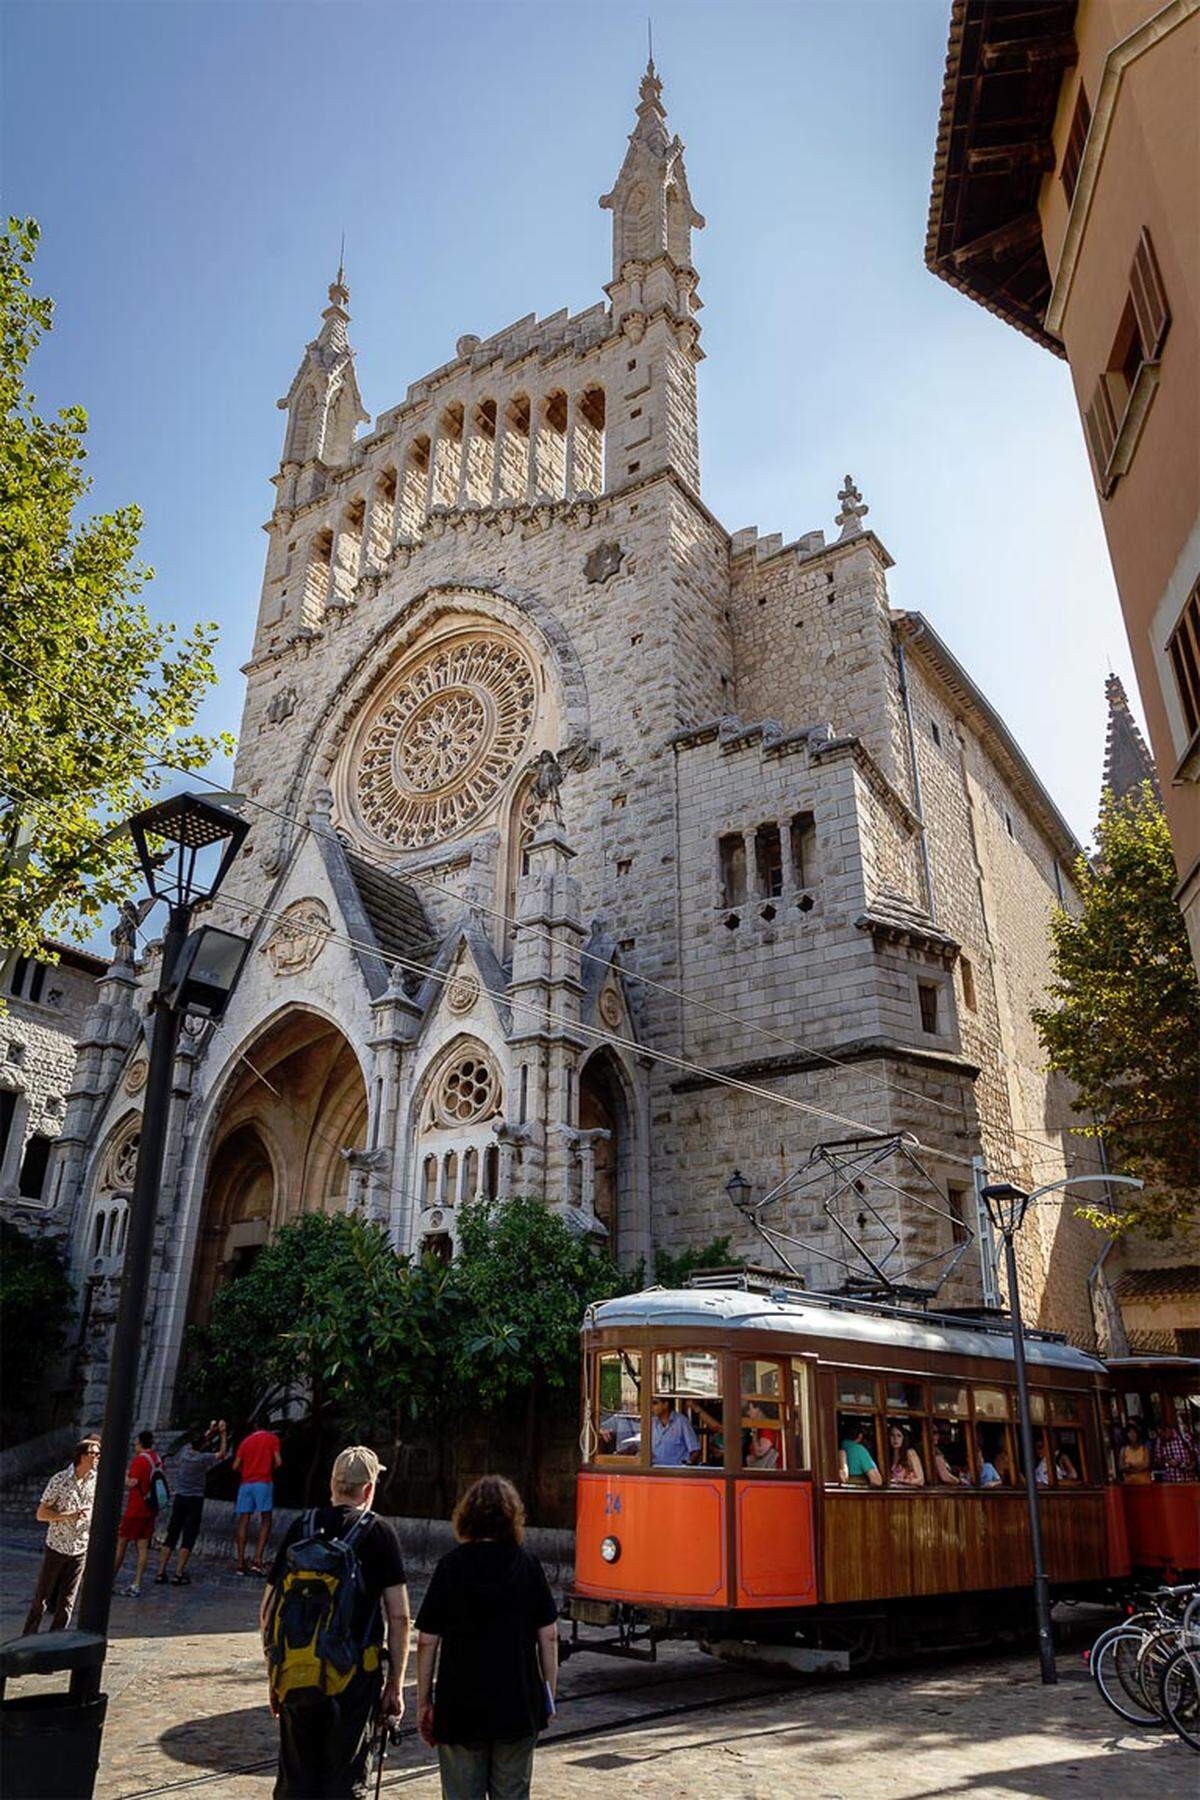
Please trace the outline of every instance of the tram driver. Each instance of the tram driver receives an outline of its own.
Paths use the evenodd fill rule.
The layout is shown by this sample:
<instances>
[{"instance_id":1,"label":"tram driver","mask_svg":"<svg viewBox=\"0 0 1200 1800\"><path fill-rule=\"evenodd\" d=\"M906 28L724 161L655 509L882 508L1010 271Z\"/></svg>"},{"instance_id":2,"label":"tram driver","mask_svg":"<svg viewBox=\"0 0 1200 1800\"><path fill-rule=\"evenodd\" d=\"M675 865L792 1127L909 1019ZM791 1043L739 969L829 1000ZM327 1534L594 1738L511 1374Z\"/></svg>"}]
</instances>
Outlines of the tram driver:
<instances>
[{"instance_id":1,"label":"tram driver","mask_svg":"<svg viewBox=\"0 0 1200 1800\"><path fill-rule=\"evenodd\" d=\"M700 1441L689 1419L677 1410L671 1398L659 1396L652 1400L652 1463L656 1466L684 1466L697 1464L700 1459Z\"/></svg>"}]
</instances>

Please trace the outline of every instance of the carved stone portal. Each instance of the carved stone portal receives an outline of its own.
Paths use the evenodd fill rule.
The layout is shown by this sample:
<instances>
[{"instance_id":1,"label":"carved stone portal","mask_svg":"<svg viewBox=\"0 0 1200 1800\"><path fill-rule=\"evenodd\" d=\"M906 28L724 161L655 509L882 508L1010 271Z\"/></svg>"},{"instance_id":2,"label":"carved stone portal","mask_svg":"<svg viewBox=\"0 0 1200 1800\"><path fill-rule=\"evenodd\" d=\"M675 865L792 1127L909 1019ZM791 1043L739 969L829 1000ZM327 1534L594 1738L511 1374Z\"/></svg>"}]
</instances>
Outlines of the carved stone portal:
<instances>
[{"instance_id":1,"label":"carved stone portal","mask_svg":"<svg viewBox=\"0 0 1200 1800\"><path fill-rule=\"evenodd\" d=\"M527 749L536 717L537 683L533 665L522 647L498 634L472 631L441 642L404 667L368 716L352 750L349 773L349 803L367 833L394 848L411 849L437 844L468 829L487 811Z\"/></svg>"},{"instance_id":2,"label":"carved stone portal","mask_svg":"<svg viewBox=\"0 0 1200 1800\"><path fill-rule=\"evenodd\" d=\"M291 903L284 911L263 948L276 976L294 975L305 971L313 965L332 933L332 922L325 904L317 898L304 898Z\"/></svg>"}]
</instances>

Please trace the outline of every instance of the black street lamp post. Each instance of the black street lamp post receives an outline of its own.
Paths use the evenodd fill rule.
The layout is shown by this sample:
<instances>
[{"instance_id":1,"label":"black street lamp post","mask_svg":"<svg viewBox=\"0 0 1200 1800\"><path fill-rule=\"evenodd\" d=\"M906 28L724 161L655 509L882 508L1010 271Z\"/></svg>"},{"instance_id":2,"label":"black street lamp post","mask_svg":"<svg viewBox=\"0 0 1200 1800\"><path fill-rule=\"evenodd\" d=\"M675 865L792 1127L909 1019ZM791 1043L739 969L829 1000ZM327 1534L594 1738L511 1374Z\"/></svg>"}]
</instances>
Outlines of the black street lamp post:
<instances>
[{"instance_id":1,"label":"black street lamp post","mask_svg":"<svg viewBox=\"0 0 1200 1800\"><path fill-rule=\"evenodd\" d=\"M1018 1402L1020 1437L1028 1503L1034 1598L1042 1682L1048 1686L1057 1682L1049 1585L1045 1567L1029 1390L1015 1249L1015 1239L1031 1203L1047 1193L1079 1184L1101 1181L1106 1185L1115 1182L1140 1188L1144 1184L1129 1177L1084 1177L1048 1184L1028 1193L1007 1182L984 1186L981 1190L992 1226L1003 1239ZM1048 1437L1046 1453L1048 1463L1051 1453Z\"/></svg>"},{"instance_id":2,"label":"black street lamp post","mask_svg":"<svg viewBox=\"0 0 1200 1800\"><path fill-rule=\"evenodd\" d=\"M184 793L137 814L129 824L153 900L164 899L169 907L159 983L152 1005L153 1026L146 1089L109 1374L95 1497L76 1630L10 1642L0 1654L0 1676L71 1669L69 1696L36 1696L56 1705L18 1713L27 1701L6 1702L2 1713L9 1794L66 1793L88 1800L93 1791L106 1703L101 1686L114 1575L115 1551L124 1494L125 1457L131 1434L142 1331L178 1038L185 1013L217 1018L223 1012L249 947L247 940L205 925L188 935L194 908L215 895L250 828L243 820L206 797ZM26 1788L23 1765L29 1763L35 1785Z\"/></svg>"}]
</instances>

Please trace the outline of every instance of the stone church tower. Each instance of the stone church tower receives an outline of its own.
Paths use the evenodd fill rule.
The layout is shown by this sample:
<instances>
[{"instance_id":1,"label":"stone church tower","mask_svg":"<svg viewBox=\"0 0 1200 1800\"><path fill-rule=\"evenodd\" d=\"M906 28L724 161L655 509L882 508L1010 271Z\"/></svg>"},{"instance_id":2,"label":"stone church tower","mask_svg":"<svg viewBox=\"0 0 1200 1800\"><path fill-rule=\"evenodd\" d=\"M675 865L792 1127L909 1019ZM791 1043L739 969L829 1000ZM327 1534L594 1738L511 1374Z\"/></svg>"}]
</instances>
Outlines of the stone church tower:
<instances>
[{"instance_id":1,"label":"stone church tower","mask_svg":"<svg viewBox=\"0 0 1200 1800\"><path fill-rule=\"evenodd\" d=\"M978 1299L993 1278L975 1243L971 1159L1025 1181L1064 1173L1066 1098L1049 1085L1028 1016L1047 975L1046 923L1079 847L1003 722L925 619L888 607L888 557L848 476L833 537L727 532L701 500L695 371L702 354L693 234L703 227L651 63L620 173L600 204L612 214L612 277L595 306L459 338L452 357L369 423L359 395L342 271L290 387L235 773L253 827L215 921L254 938L248 965L223 1026L183 1041L163 1192L141 1414L170 1415L184 1330L281 1224L303 1211L357 1206L386 1223L399 1249L453 1254L458 1208L473 1196L535 1194L627 1264L724 1233L756 1261L766 1254L725 1197L735 1165L761 1196L829 1140L909 1133L940 1189L938 1210L902 1158L858 1228L894 1236L928 1280L956 1265L942 1298ZM110 1216L123 1210L146 1065L144 1006L156 956L136 970L122 946L87 1027L58 1154L56 1202L69 1218L88 1315L83 1349L101 1344L113 1294ZM1031 1313L1088 1335L1087 1244L1050 1208L1025 1233ZM837 1224L814 1198L786 1203L812 1283L840 1285Z\"/></svg>"}]
</instances>

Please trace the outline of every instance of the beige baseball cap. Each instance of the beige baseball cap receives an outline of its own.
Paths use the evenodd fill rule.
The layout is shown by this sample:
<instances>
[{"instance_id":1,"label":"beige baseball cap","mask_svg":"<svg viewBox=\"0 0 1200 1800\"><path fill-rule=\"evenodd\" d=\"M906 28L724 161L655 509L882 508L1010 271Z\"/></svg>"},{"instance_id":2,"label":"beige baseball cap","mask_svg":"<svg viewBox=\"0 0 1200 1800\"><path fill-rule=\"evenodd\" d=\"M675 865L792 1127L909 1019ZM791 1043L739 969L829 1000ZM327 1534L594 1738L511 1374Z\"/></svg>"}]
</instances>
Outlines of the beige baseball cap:
<instances>
[{"instance_id":1,"label":"beige baseball cap","mask_svg":"<svg viewBox=\"0 0 1200 1800\"><path fill-rule=\"evenodd\" d=\"M341 1490L354 1490L376 1482L378 1476L385 1468L374 1451L368 1447L360 1445L351 1445L342 1450L334 1460L332 1471L332 1483Z\"/></svg>"}]
</instances>

